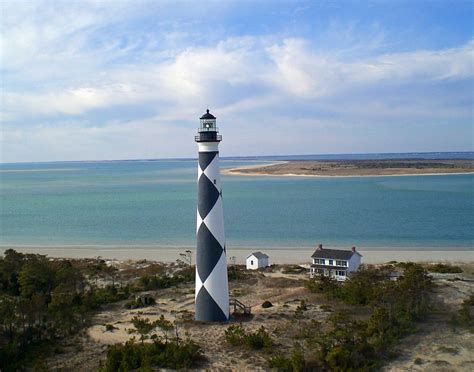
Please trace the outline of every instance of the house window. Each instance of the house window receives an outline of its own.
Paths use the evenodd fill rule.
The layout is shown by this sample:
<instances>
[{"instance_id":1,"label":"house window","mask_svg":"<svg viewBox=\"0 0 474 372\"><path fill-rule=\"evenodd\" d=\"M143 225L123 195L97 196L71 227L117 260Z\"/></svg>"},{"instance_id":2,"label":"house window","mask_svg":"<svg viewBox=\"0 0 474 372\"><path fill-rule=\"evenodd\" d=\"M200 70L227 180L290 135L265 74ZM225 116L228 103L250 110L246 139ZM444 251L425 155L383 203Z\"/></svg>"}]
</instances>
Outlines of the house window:
<instances>
[{"instance_id":1,"label":"house window","mask_svg":"<svg viewBox=\"0 0 474 372\"><path fill-rule=\"evenodd\" d=\"M346 272L341 270L339 271L340 270L336 271L336 275L339 276L346 276Z\"/></svg>"},{"instance_id":2,"label":"house window","mask_svg":"<svg viewBox=\"0 0 474 372\"><path fill-rule=\"evenodd\" d=\"M329 265L333 265L333 260L329 260Z\"/></svg>"},{"instance_id":3,"label":"house window","mask_svg":"<svg viewBox=\"0 0 474 372\"><path fill-rule=\"evenodd\" d=\"M337 260L336 262L336 266L343 266L347 267L347 261Z\"/></svg>"},{"instance_id":4,"label":"house window","mask_svg":"<svg viewBox=\"0 0 474 372\"><path fill-rule=\"evenodd\" d=\"M325 260L323 259L314 259L314 264L320 264L324 265L325 264Z\"/></svg>"},{"instance_id":5,"label":"house window","mask_svg":"<svg viewBox=\"0 0 474 372\"><path fill-rule=\"evenodd\" d=\"M254 263L253 259L252 261L251 259L250 264L253 265Z\"/></svg>"}]
</instances>

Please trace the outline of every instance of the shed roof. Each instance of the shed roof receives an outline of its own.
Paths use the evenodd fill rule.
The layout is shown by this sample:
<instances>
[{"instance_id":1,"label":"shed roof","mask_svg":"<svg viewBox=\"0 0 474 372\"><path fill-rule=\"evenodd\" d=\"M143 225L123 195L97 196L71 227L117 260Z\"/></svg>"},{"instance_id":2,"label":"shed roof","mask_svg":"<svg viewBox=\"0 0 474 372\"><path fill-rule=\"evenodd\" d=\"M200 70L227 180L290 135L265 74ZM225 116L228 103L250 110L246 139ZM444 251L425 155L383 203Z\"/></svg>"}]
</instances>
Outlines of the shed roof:
<instances>
[{"instance_id":1,"label":"shed roof","mask_svg":"<svg viewBox=\"0 0 474 372\"><path fill-rule=\"evenodd\" d=\"M258 259L267 258L269 258L269 256L259 251L257 252L255 252L247 256L246 258L248 258L252 256L254 256Z\"/></svg>"},{"instance_id":2,"label":"shed roof","mask_svg":"<svg viewBox=\"0 0 474 372\"><path fill-rule=\"evenodd\" d=\"M313 254L311 257L314 258L325 258L330 259L345 260L349 260L356 252L349 250L328 249L324 248L325 249L318 248Z\"/></svg>"}]
</instances>

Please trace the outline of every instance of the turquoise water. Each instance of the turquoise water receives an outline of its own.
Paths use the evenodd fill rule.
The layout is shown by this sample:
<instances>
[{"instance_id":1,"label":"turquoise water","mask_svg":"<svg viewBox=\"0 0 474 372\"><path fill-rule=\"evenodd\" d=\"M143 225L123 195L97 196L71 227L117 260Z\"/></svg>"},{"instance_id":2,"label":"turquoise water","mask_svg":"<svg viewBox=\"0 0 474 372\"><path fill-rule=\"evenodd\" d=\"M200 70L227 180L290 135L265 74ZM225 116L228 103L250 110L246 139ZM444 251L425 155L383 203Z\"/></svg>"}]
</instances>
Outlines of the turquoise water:
<instances>
[{"instance_id":1,"label":"turquoise water","mask_svg":"<svg viewBox=\"0 0 474 372\"><path fill-rule=\"evenodd\" d=\"M474 174L430 176L326 178L223 176L223 193L227 246L244 247L290 247L313 246L320 242L328 245L370 247L400 247L418 249L422 247L433 247L438 249L461 248L472 249L474 240ZM20 164L1 164L0 169L0 223L1 245L117 245L194 246L196 207L196 161L188 160L163 161L75 162ZM250 163L243 161L224 161L222 167L231 167Z\"/></svg>"}]
</instances>

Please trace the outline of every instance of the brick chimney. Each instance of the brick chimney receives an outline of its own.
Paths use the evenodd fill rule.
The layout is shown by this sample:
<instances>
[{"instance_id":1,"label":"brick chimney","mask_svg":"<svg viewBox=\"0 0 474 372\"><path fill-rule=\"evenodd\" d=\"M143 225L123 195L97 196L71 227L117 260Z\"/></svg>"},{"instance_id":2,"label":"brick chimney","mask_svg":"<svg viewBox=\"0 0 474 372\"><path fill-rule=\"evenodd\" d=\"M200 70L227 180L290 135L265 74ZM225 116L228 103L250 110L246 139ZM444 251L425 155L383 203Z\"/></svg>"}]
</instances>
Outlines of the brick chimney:
<instances>
[{"instance_id":1,"label":"brick chimney","mask_svg":"<svg viewBox=\"0 0 474 372\"><path fill-rule=\"evenodd\" d=\"M321 244L319 244L317 250L323 250L323 245Z\"/></svg>"},{"instance_id":2,"label":"brick chimney","mask_svg":"<svg viewBox=\"0 0 474 372\"><path fill-rule=\"evenodd\" d=\"M356 248L354 245L352 248L352 252L356 252Z\"/></svg>"}]
</instances>

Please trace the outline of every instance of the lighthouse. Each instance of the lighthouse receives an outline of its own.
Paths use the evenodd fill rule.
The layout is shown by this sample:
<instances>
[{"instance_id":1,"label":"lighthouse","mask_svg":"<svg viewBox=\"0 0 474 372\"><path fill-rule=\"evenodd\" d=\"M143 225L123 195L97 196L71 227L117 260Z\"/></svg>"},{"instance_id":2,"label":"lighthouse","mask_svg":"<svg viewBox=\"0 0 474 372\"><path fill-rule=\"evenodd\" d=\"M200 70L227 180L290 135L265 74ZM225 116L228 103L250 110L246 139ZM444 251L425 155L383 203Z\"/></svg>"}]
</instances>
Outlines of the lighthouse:
<instances>
[{"instance_id":1,"label":"lighthouse","mask_svg":"<svg viewBox=\"0 0 474 372\"><path fill-rule=\"evenodd\" d=\"M227 321L229 317L229 301L227 267L222 198L222 189L220 180L218 144L222 139L216 126L216 118L208 110L200 119L200 126L194 140L198 143L199 156L198 161L198 176L197 237L195 289L195 319L201 321Z\"/></svg>"}]
</instances>

